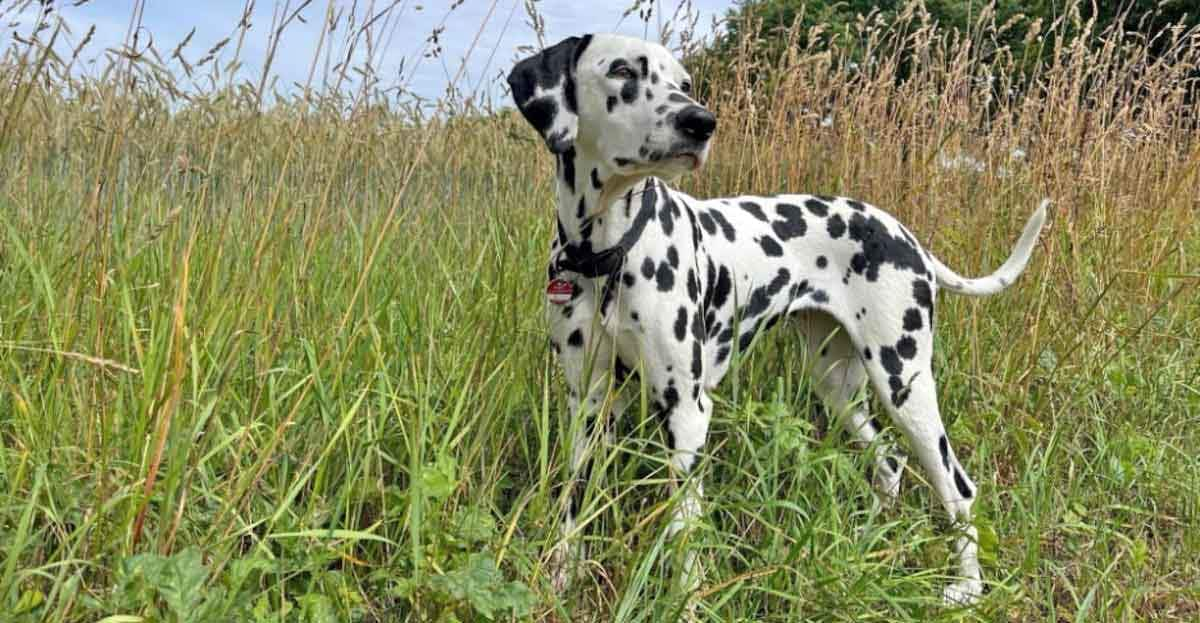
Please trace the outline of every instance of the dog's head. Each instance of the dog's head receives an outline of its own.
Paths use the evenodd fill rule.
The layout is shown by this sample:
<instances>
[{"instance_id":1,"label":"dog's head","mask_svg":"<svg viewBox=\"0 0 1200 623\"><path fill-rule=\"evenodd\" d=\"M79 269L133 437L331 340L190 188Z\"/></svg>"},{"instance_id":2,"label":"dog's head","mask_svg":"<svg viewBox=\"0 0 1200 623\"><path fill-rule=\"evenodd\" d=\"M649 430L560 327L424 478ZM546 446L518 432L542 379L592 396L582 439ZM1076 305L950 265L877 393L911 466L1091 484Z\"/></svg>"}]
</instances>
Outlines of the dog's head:
<instances>
[{"instance_id":1,"label":"dog's head","mask_svg":"<svg viewBox=\"0 0 1200 623\"><path fill-rule=\"evenodd\" d=\"M551 153L560 154L573 149L603 161L617 173L624 176L647 175L671 177L700 168L705 161L716 122L714 115L690 97L691 79L684 67L661 45L623 36L603 34L569 38L517 63L508 78L515 102L527 121L542 135Z\"/></svg>"}]
</instances>

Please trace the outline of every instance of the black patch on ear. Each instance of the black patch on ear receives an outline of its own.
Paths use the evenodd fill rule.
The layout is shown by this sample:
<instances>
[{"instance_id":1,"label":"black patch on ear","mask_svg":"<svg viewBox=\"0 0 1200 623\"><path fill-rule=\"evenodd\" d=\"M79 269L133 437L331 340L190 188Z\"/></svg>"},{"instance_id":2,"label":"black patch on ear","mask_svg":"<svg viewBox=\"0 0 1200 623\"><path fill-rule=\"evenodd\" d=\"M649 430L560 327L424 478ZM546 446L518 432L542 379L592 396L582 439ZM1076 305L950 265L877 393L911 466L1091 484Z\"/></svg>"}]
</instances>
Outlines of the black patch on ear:
<instances>
[{"instance_id":1,"label":"black patch on ear","mask_svg":"<svg viewBox=\"0 0 1200 623\"><path fill-rule=\"evenodd\" d=\"M554 133L555 119L560 115L568 114L574 117L577 112L575 69L577 61L592 39L592 34L582 37L569 37L561 42L517 63L507 78L514 100L523 116L543 137L552 153L562 153L574 145L575 132L573 119ZM562 96L549 95L534 97L539 87L544 90L551 89L562 83Z\"/></svg>"}]
</instances>

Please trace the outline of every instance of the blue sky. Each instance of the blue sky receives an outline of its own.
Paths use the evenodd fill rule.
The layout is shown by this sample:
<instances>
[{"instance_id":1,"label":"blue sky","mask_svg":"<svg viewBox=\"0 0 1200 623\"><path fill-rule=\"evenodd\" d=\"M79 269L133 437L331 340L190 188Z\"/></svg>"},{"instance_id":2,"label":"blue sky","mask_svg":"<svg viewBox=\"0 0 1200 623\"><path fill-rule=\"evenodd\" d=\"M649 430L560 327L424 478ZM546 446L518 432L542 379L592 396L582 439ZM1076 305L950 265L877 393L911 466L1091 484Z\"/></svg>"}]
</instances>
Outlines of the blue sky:
<instances>
[{"instance_id":1,"label":"blue sky","mask_svg":"<svg viewBox=\"0 0 1200 623\"><path fill-rule=\"evenodd\" d=\"M521 54L518 48L538 43L521 0L464 0L451 11L453 0L399 0L377 43L376 63L383 83L390 86L403 82L409 91L426 98L440 97L466 57L460 91L498 97L500 78ZM219 41L233 34L247 0L206 0L198 3L175 0L147 0L142 18L141 44L150 36L165 57L195 28L195 33L183 55L194 63ZM546 43L551 44L567 36L591 32L617 32L657 39L659 23L674 14L680 0L652 0L642 3L655 9L647 24L636 13L622 17L635 0L582 1L566 0L540 0L535 4L544 19ZM316 0L299 15L308 23L292 22L282 37L272 66L280 92L295 91L291 84L306 82L328 8L343 12L343 20L356 5L360 21L372 4L377 11L395 0ZM83 58L89 61L101 56L104 48L120 46L125 39L135 0L94 0L76 7L73 1L57 1L56 14L72 32L57 46L68 53L93 24L97 31ZM244 68L238 77L257 79L266 57L273 18L281 14L288 0L258 0L250 16L251 27L244 40L241 55ZM0 36L11 42L11 32L27 35L36 19L36 3L18 13L22 0L0 0ZM692 0L690 4L697 21L699 35L710 35L714 18L723 17L733 0ZM343 26L334 39L335 60L344 56ZM431 33L440 27L438 56L429 56ZM105 64L103 58L82 66L84 72L95 72ZM225 62L232 59L233 41L220 53ZM365 59L360 46L355 62ZM177 61L169 67L179 73ZM290 0L292 9L302 3Z\"/></svg>"}]
</instances>

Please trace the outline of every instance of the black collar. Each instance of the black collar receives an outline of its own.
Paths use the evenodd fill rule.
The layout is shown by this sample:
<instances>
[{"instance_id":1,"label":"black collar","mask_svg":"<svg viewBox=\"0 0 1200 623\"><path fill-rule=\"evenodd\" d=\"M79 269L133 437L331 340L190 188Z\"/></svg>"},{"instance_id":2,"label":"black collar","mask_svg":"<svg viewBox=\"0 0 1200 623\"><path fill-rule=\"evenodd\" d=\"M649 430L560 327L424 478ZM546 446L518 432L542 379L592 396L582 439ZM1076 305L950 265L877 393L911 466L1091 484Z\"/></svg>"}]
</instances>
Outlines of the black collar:
<instances>
[{"instance_id":1,"label":"black collar","mask_svg":"<svg viewBox=\"0 0 1200 623\"><path fill-rule=\"evenodd\" d=\"M591 251L591 245L587 242L581 243L567 243L561 250L556 261L556 269L577 273L588 278L595 278L601 276L612 276L622 268L629 249L619 242L612 247L596 252Z\"/></svg>"},{"instance_id":2,"label":"black collar","mask_svg":"<svg viewBox=\"0 0 1200 623\"><path fill-rule=\"evenodd\" d=\"M628 252L639 240L648 222L654 219L659 196L655 186L660 182L650 177L641 193L641 206L630 227L612 247L593 252L590 241L565 242L555 261L555 271L564 270L577 273L587 278L594 278L602 276L614 276L621 270ZM634 194L631 190L625 197L628 206L632 202ZM590 218L582 229L590 229Z\"/></svg>"}]
</instances>

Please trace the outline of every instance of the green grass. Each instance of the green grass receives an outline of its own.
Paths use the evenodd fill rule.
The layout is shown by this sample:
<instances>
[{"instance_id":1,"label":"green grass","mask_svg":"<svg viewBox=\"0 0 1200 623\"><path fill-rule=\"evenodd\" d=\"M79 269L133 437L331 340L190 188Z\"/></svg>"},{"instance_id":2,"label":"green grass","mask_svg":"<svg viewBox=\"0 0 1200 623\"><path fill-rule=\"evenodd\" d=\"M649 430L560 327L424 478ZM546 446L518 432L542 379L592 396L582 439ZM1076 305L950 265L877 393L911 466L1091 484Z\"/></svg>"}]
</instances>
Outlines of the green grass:
<instances>
[{"instance_id":1,"label":"green grass","mask_svg":"<svg viewBox=\"0 0 1200 623\"><path fill-rule=\"evenodd\" d=\"M919 470L909 469L898 508L878 510L863 476L870 461L824 422L807 389L800 352L785 324L740 363L721 388L703 467L707 501L701 527L679 543L664 540L672 497L659 426L643 407L628 415L614 444L597 440L596 465L582 513L587 556L570 591L553 592L545 573L564 492L564 392L541 322L545 253L552 229L551 162L514 114L414 126L378 111L352 118L280 108L261 115L234 99L204 98L176 113L107 82L74 99L5 79L0 111L16 119L0 142L0 437L0 612L4 621L284 621L670 621L682 608L670 561L691 547L705 568L696 615L705 621L1190 621L1200 616L1200 312L1195 302L1200 153L1182 130L1158 144L1123 143L1114 132L1080 145L1058 107L981 136L879 115L874 93L848 100L838 126L825 134L798 120L739 116L737 100L713 103L722 119L749 119L723 127L710 169L680 184L698 195L790 189L860 196L896 212L949 265L976 275L999 264L1039 196L1055 198L1055 214L1026 275L1010 291L983 301L941 297L937 340L942 411L958 452L977 484L988 595L972 610L942 607L950 542ZM933 154L947 142L1004 154L1004 129L1038 127L1044 149L1011 177L941 170ZM812 87L786 83L764 90L756 109L772 116L779 92L813 93Z\"/></svg>"}]
</instances>

